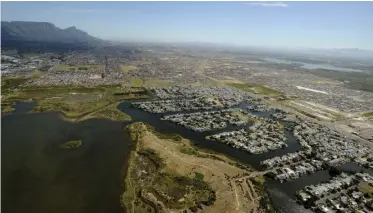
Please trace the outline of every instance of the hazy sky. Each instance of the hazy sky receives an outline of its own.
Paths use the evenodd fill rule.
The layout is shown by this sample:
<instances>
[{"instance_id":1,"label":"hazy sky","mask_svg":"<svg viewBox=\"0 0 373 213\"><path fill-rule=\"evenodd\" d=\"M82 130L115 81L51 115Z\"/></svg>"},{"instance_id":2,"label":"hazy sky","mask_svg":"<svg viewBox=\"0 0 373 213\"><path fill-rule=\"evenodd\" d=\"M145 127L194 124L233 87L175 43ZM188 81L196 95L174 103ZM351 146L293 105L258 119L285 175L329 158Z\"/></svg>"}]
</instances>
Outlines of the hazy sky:
<instances>
[{"instance_id":1,"label":"hazy sky","mask_svg":"<svg viewBox=\"0 0 373 213\"><path fill-rule=\"evenodd\" d=\"M1 2L2 9L1 14L3 21L21 20L26 21L41 21L52 22L58 27L64 28L74 26L85 31L94 36L106 39L146 41L195 42L214 42L242 45L246 45L286 47L342 48L352 48L373 49L373 2Z\"/></svg>"}]
</instances>

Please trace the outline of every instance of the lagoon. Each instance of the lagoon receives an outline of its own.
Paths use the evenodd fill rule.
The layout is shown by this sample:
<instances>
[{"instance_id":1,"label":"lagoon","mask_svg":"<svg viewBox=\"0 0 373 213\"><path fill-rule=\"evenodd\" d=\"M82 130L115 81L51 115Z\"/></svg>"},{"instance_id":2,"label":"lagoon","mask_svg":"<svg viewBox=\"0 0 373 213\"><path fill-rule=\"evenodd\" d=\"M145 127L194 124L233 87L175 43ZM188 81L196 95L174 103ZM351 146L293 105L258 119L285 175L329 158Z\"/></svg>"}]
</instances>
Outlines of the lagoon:
<instances>
[{"instance_id":1,"label":"lagoon","mask_svg":"<svg viewBox=\"0 0 373 213\"><path fill-rule=\"evenodd\" d=\"M33 114L16 113L2 116L2 158L1 162L2 182L2 213L41 213L45 212L62 213L70 212L105 213L109 212L116 213L123 213L119 200L119 196L123 189L123 179L129 154L132 144L128 136L123 130L123 123L99 119L93 119L78 123L73 123L62 120L62 113L41 113ZM83 145L79 148L68 150L60 149L59 145L71 140L83 140Z\"/></svg>"},{"instance_id":2,"label":"lagoon","mask_svg":"<svg viewBox=\"0 0 373 213\"><path fill-rule=\"evenodd\" d=\"M290 64L299 65L301 69L302 68L312 70L317 69L321 69L334 71L345 72L363 72L362 70L354 69L350 68L340 67L329 64L323 63L324 64L314 63L308 63L293 61L283 59L273 58L265 58L264 60L268 62L275 63L283 64L287 64L292 65Z\"/></svg>"}]
</instances>

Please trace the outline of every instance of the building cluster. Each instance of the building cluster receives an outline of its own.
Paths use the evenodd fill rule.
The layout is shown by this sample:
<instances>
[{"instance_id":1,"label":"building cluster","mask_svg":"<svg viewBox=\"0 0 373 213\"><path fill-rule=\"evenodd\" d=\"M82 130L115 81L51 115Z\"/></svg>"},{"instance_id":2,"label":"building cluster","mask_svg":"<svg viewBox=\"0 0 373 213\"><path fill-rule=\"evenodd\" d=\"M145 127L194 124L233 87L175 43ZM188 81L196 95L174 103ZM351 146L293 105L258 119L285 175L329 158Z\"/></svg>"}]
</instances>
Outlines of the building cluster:
<instances>
[{"instance_id":1,"label":"building cluster","mask_svg":"<svg viewBox=\"0 0 373 213\"><path fill-rule=\"evenodd\" d=\"M1 57L1 75L16 74L25 73L33 71L35 69L42 69L45 67L50 67L60 63L62 61L54 58L50 58L50 56L46 54L41 54L41 55L26 57L21 57L19 58L11 56L3 55Z\"/></svg>"},{"instance_id":2,"label":"building cluster","mask_svg":"<svg viewBox=\"0 0 373 213\"><path fill-rule=\"evenodd\" d=\"M156 88L152 88L151 90L155 95L157 97L161 99L184 99L188 98L209 97L214 97L218 99L223 106L227 107L231 107L243 102L246 95L242 92L232 88L228 86L200 86L186 87L182 87L174 86L176 87Z\"/></svg>"},{"instance_id":3,"label":"building cluster","mask_svg":"<svg viewBox=\"0 0 373 213\"><path fill-rule=\"evenodd\" d=\"M373 157L372 155L364 158L355 158L354 161L356 163L361 166L362 166L366 168L373 169Z\"/></svg>"},{"instance_id":4,"label":"building cluster","mask_svg":"<svg viewBox=\"0 0 373 213\"><path fill-rule=\"evenodd\" d=\"M279 167L278 169L274 169L270 172L270 176L273 176L275 180L277 180L281 183L292 179L296 179L302 176L309 174L311 174L322 169L323 167L323 162L318 160L310 159L309 160L301 161L295 163L288 166Z\"/></svg>"},{"instance_id":5,"label":"building cluster","mask_svg":"<svg viewBox=\"0 0 373 213\"><path fill-rule=\"evenodd\" d=\"M210 111L190 113L182 113L164 116L163 119L183 126L194 131L201 132L219 129L223 129L229 125L241 126L247 123L247 122L239 118L234 112L247 113L240 109L222 109L224 110Z\"/></svg>"},{"instance_id":6,"label":"building cluster","mask_svg":"<svg viewBox=\"0 0 373 213\"><path fill-rule=\"evenodd\" d=\"M299 121L289 128L294 136L301 145L301 150L294 153L289 153L282 156L278 156L262 161L261 165L266 171L268 175L281 182L283 182L291 179L295 179L307 174L312 173L325 168L331 168L339 166L351 161L358 161L368 166L372 164L371 158L362 158L369 155L371 151L368 147L364 146L353 139L348 138L324 126L306 121Z\"/></svg>"},{"instance_id":7,"label":"building cluster","mask_svg":"<svg viewBox=\"0 0 373 213\"><path fill-rule=\"evenodd\" d=\"M162 113L173 112L186 111L207 110L216 109L222 107L223 107L218 98L211 98L199 97L201 98L189 99L172 99L166 100L150 101L136 102L131 104L135 107L138 108L151 113Z\"/></svg>"},{"instance_id":8,"label":"building cluster","mask_svg":"<svg viewBox=\"0 0 373 213\"><path fill-rule=\"evenodd\" d=\"M106 85L127 83L129 82L125 75L120 73L111 73L110 75L106 75L103 79L101 75L103 70L98 70L93 72L65 71L51 71L44 75L40 77L35 79L31 79L31 80L27 82L27 85L33 85L42 86L49 85L53 86L64 85Z\"/></svg>"},{"instance_id":9,"label":"building cluster","mask_svg":"<svg viewBox=\"0 0 373 213\"><path fill-rule=\"evenodd\" d=\"M287 145L287 138L284 134L282 127L279 123L275 122L271 123L266 123L260 119L247 129L242 129L240 130L215 134L209 137L209 139L218 141L232 146L235 148L241 149L253 154L258 154L286 147Z\"/></svg>"},{"instance_id":10,"label":"building cluster","mask_svg":"<svg viewBox=\"0 0 373 213\"><path fill-rule=\"evenodd\" d=\"M373 198L372 194L373 182L373 177L366 173L358 173L350 175L343 173L341 175L333 178L328 182L315 185L306 186L304 189L297 192L297 197L300 202L318 212L329 213L335 212L354 213L356 212L369 213L373 212Z\"/></svg>"},{"instance_id":11,"label":"building cluster","mask_svg":"<svg viewBox=\"0 0 373 213\"><path fill-rule=\"evenodd\" d=\"M321 77L302 71L297 67L292 67L292 65L288 65L260 63L254 63L246 64L242 63L237 66L232 67L233 63L230 64L224 67L224 64L217 64L214 68L204 72L205 75L218 79L225 79L226 76L237 79L267 86L284 93L290 97L297 97L306 101L317 103L347 112L352 112L373 111L373 106L371 103L373 100L373 93L371 92L347 88L346 83L328 78ZM323 91L323 93L309 91L300 89L296 86L306 87L315 90Z\"/></svg>"},{"instance_id":12,"label":"building cluster","mask_svg":"<svg viewBox=\"0 0 373 213\"><path fill-rule=\"evenodd\" d=\"M262 104L254 104L249 106L248 105L247 109L253 112L266 112L270 110L264 105Z\"/></svg>"},{"instance_id":13,"label":"building cluster","mask_svg":"<svg viewBox=\"0 0 373 213\"><path fill-rule=\"evenodd\" d=\"M348 138L335 131L328 128L328 127L306 121L302 121L293 128L293 134L300 143L303 149L308 150L312 150L314 154L314 158L321 160L325 162L331 162L337 164L332 166L338 166L339 162L343 163L344 160L350 160L364 156L368 155L371 151L368 147L363 145L356 140L351 138Z\"/></svg>"},{"instance_id":14,"label":"building cluster","mask_svg":"<svg viewBox=\"0 0 373 213\"><path fill-rule=\"evenodd\" d=\"M265 160L260 163L261 167L267 169L272 169L278 167L280 167L294 163L304 160L308 159L311 153L310 152L302 151L297 151L299 152L292 153L288 153L284 155L280 156L278 156Z\"/></svg>"}]
</instances>

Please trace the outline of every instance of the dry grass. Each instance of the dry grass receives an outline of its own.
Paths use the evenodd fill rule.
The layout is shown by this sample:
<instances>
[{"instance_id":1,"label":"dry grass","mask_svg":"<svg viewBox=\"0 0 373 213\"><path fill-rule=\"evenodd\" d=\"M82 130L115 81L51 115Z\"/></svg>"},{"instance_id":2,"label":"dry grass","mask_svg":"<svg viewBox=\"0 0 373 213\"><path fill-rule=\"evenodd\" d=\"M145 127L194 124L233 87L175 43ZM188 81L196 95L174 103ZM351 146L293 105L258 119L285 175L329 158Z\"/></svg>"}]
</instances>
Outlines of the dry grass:
<instances>
[{"instance_id":1,"label":"dry grass","mask_svg":"<svg viewBox=\"0 0 373 213\"><path fill-rule=\"evenodd\" d=\"M145 125L142 125L142 129L141 144L142 148L148 148L154 150L163 160L167 172L183 176L194 177L196 173L203 175L204 178L216 193L216 200L214 204L215 205L204 207L202 212L249 212L256 209L258 205L256 200L251 201L246 198L247 190L243 189L240 184L233 182L233 176L248 174L248 171L239 168L235 166L233 161L222 155L216 155L221 159L219 160L211 158L200 157L208 154L197 150L196 150L200 155L191 155L188 153L180 151L191 147L189 140L183 139L178 142L167 139L160 139L150 131L147 130Z\"/></svg>"},{"instance_id":2,"label":"dry grass","mask_svg":"<svg viewBox=\"0 0 373 213\"><path fill-rule=\"evenodd\" d=\"M124 72L128 72L134 70L138 69L137 68L136 66L130 65L123 65L125 66L121 66L121 70Z\"/></svg>"},{"instance_id":3,"label":"dry grass","mask_svg":"<svg viewBox=\"0 0 373 213\"><path fill-rule=\"evenodd\" d=\"M56 71L91 71L98 70L100 71L104 69L104 66L102 65L74 65L60 64L55 67Z\"/></svg>"}]
</instances>

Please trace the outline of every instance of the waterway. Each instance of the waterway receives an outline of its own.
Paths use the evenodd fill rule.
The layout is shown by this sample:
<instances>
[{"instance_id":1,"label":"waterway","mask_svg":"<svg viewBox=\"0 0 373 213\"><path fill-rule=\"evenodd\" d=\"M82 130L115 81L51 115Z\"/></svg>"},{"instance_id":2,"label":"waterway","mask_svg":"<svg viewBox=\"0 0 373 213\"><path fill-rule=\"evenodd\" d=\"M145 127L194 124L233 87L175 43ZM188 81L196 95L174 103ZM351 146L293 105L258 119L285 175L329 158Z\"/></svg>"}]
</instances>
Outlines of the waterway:
<instances>
[{"instance_id":1,"label":"waterway","mask_svg":"<svg viewBox=\"0 0 373 213\"><path fill-rule=\"evenodd\" d=\"M119 200L123 184L123 179L130 151L132 144L127 134L123 129L123 123L99 119L93 119L78 123L67 122L61 118L61 113L16 113L2 116L1 133L2 152L1 164L2 182L1 193L2 213L41 213L45 212L62 213L70 212L91 213L123 213ZM70 150L61 150L58 145L71 140L82 140L83 146Z\"/></svg>"},{"instance_id":2,"label":"waterway","mask_svg":"<svg viewBox=\"0 0 373 213\"><path fill-rule=\"evenodd\" d=\"M285 133L288 139L287 143L288 147L262 154L255 155L234 148L222 143L205 139L206 136L220 132L226 131L230 131L242 128L242 127L229 126L225 129L205 132L196 132L185 128L171 122L159 119L165 114L152 114L130 106L130 102L124 101L117 107L123 112L131 116L133 121L138 121L145 122L153 126L158 130L168 132L177 133L190 140L197 147L224 154L243 163L260 170L260 161L276 156L278 156L300 150L300 145L292 135L292 134L285 130ZM276 210L280 213L311 213L312 211L303 207L296 202L295 195L296 191L304 188L305 186L313 184L318 184L323 181L328 181L331 177L326 169L310 175L305 176L283 183L267 178L266 182L269 194ZM371 169L365 169L353 163L348 163L338 168L342 171L347 172L359 172L363 171L373 174ZM262 117L268 117L269 113L267 112L250 112ZM246 109L247 104L239 104L238 108ZM283 125L290 125L292 124L287 122Z\"/></svg>"},{"instance_id":3,"label":"waterway","mask_svg":"<svg viewBox=\"0 0 373 213\"><path fill-rule=\"evenodd\" d=\"M22 101L16 101L14 106L13 106L15 110L15 113L19 113L28 112L32 110L36 105L37 107L37 103L33 101L26 102Z\"/></svg>"},{"instance_id":4,"label":"waterway","mask_svg":"<svg viewBox=\"0 0 373 213\"><path fill-rule=\"evenodd\" d=\"M300 150L300 144L296 140L290 133L285 130L285 133L288 137L288 147L281 149L276 150L261 154L257 154L253 155L245 151L234 148L223 143L218 142L205 139L207 135L208 136L218 133L226 131L231 131L241 129L244 127L231 126L230 124L228 127L221 130L208 131L204 132L197 132L193 131L171 122L159 119L165 114L152 114L130 106L130 102L124 100L118 107L118 109L127 114L131 116L133 122L134 121L145 122L153 126L158 130L168 132L177 133L186 138L190 139L193 144L194 145L200 148L211 150L216 152L225 154L244 163L249 164L255 168L260 170L260 162L266 159L273 157ZM252 112L252 113L262 117L268 117L270 113L266 112ZM236 107L244 109L248 105L244 103Z\"/></svg>"},{"instance_id":5,"label":"waterway","mask_svg":"<svg viewBox=\"0 0 373 213\"><path fill-rule=\"evenodd\" d=\"M120 195L122 190L124 173L132 144L127 134L123 129L127 122L113 122L108 120L96 119L87 120L79 123L73 123L63 120L60 113L22 113L30 110L31 105L26 107L27 102L18 103L18 113L11 114L2 116L2 162L1 166L2 178L2 211L14 213L67 212L87 212L92 213L109 212L114 213L124 212L119 203ZM130 107L130 102L124 100L117 108L132 117L132 122L145 122L153 126L158 130L179 134L191 140L195 146L223 154L260 170L259 161L272 157L300 150L300 145L290 133L285 131L288 138L288 147L262 154L254 155L215 141L205 140L206 136L219 132L238 129L243 127L230 126L226 129L200 133L192 131L168 121L160 120L163 114L151 114L135 108ZM317 184L330 178L328 171L320 171L311 175L302 177L282 184L269 178L267 182L268 190L274 205L278 212L286 213L310 212L294 201L295 192L310 184ZM71 140L82 140L83 145L77 149L69 150L60 150L59 145ZM345 171L361 171L361 167L353 163L342 166ZM252 112L258 116L267 117L269 113L265 112ZM245 108L248 104L242 104L237 107ZM371 170L363 170L372 174Z\"/></svg>"},{"instance_id":6,"label":"waterway","mask_svg":"<svg viewBox=\"0 0 373 213\"><path fill-rule=\"evenodd\" d=\"M361 70L343 67L340 67L329 64L321 64L311 63L299 62L281 59L275 58L265 58L264 60L272 63L287 64L291 65L292 64L301 66L299 67L301 68L313 70L311 69L322 69L335 71L346 72L364 72Z\"/></svg>"}]
</instances>

